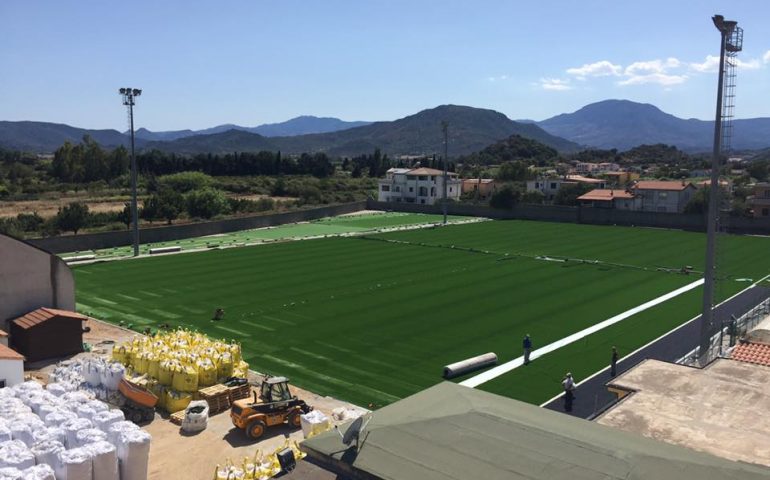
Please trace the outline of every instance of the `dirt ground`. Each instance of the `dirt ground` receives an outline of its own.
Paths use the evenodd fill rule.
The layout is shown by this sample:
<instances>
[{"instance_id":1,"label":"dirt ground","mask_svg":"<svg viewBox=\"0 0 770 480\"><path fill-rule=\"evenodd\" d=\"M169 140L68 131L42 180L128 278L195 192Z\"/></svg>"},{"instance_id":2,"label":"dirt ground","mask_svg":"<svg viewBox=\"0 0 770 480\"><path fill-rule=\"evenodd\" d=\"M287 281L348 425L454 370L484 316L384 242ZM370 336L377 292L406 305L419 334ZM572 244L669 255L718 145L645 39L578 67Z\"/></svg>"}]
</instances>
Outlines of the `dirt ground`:
<instances>
[{"instance_id":1,"label":"dirt ground","mask_svg":"<svg viewBox=\"0 0 770 480\"><path fill-rule=\"evenodd\" d=\"M92 199L87 196L67 196L56 199L44 199L25 201L4 201L0 202L0 218L5 217L14 217L20 213L26 213L31 214L35 212L43 218L48 218L56 215L59 208L73 202L78 201L86 203L90 212L114 212L123 210L125 203L129 198Z\"/></svg>"},{"instance_id":2,"label":"dirt ground","mask_svg":"<svg viewBox=\"0 0 770 480\"><path fill-rule=\"evenodd\" d=\"M216 466L225 464L228 460L239 465L245 457L253 457L257 451L271 452L283 445L287 438L300 442L304 437L300 429L292 429L287 426L271 428L260 442L252 442L238 429L232 425L228 412L223 412L209 418L208 427L204 431L189 435L181 432L180 427L171 423L166 413L156 413L154 421L142 427L152 435L149 469L149 479L187 478L192 479L213 479ZM92 345L92 352L79 354L75 358L92 355L109 356L114 344L123 342L140 334L94 319L87 321L90 332L84 334L84 341ZM343 407L362 413L366 411L353 405L328 397L324 397L292 386L293 393L330 417L333 409ZM283 478L302 480L335 480L338 476L302 460L295 471ZM30 365L26 373L47 382L47 374L55 367L55 362L44 364ZM259 382L260 376L251 372L250 383Z\"/></svg>"}]
</instances>

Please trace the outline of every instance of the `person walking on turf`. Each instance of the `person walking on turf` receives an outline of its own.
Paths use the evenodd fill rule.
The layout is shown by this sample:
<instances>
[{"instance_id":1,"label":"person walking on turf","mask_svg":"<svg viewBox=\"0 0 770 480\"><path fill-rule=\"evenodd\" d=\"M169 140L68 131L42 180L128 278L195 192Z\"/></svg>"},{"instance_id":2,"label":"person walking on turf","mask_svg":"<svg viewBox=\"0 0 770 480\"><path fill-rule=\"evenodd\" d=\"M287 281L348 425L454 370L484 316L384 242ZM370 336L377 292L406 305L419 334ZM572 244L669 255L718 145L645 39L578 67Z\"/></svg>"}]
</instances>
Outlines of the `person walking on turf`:
<instances>
[{"instance_id":1,"label":"person walking on turf","mask_svg":"<svg viewBox=\"0 0 770 480\"><path fill-rule=\"evenodd\" d=\"M619 355L615 346L612 347L610 371L611 377L615 377L616 376L617 366L617 362L619 358Z\"/></svg>"},{"instance_id":2,"label":"person walking on turf","mask_svg":"<svg viewBox=\"0 0 770 480\"><path fill-rule=\"evenodd\" d=\"M572 374L568 372L562 382L562 384L564 391L565 404L564 407L566 412L571 412L572 410L574 399L574 391L576 387Z\"/></svg>"},{"instance_id":3,"label":"person walking on turf","mask_svg":"<svg viewBox=\"0 0 770 480\"><path fill-rule=\"evenodd\" d=\"M528 365L530 362L530 355L532 348L532 344L531 339L529 334L526 334L523 340L524 360L524 365Z\"/></svg>"}]
</instances>

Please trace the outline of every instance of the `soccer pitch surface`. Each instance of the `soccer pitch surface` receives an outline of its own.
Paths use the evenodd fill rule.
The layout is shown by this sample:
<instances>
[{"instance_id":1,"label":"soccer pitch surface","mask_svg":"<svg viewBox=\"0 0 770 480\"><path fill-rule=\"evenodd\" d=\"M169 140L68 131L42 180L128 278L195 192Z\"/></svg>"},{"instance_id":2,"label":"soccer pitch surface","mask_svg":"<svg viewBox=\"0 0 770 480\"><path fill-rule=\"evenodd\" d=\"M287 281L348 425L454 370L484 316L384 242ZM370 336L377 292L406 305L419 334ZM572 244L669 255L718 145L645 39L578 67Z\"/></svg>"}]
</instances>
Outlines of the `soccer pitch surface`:
<instances>
[{"instance_id":1,"label":"soccer pitch surface","mask_svg":"<svg viewBox=\"0 0 770 480\"><path fill-rule=\"evenodd\" d=\"M672 273L686 264L702 271L705 235L681 231L520 221L492 221L349 238L332 238L75 266L78 310L108 321L131 323L136 329L163 324L196 328L216 337L234 338L242 342L245 358L256 371L285 375L302 388L362 405L385 405L441 381L442 365L490 351L497 352L500 364L521 356L521 338L529 332L537 349L698 280L700 273ZM607 365L611 345L616 345L623 356L699 314L702 289L698 287L570 344L477 387L532 403L540 403L559 393L562 374L570 369L578 381ZM720 240L720 265L726 278L718 284L717 297L725 299L770 273L770 238L724 235ZM210 320L216 307L225 308L225 319L217 323Z\"/></svg>"}]
</instances>

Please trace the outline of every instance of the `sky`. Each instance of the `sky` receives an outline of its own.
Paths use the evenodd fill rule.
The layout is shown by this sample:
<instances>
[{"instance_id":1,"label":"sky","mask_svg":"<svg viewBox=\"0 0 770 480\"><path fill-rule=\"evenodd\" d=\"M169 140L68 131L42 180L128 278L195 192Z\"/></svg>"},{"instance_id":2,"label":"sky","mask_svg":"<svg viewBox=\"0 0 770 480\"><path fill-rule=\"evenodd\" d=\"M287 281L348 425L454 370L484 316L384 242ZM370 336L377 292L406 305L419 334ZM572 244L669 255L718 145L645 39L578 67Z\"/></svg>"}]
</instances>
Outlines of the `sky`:
<instances>
[{"instance_id":1,"label":"sky","mask_svg":"<svg viewBox=\"0 0 770 480\"><path fill-rule=\"evenodd\" d=\"M334 116L346 120L392 120L443 104L457 104L497 110L514 119L541 120L603 99L617 98L649 103L682 118L713 119L717 77L715 59L719 52L719 35L710 18L716 12L738 21L745 31L738 75L736 114L738 118L770 116L770 28L770 1L653 0L633 1L602 0L496 1L346 0L205 1L1 0L0 5L0 120L31 120L64 123L85 128L127 129L126 113L117 91L121 86L143 89L135 110L136 126L154 130L199 129L227 123L249 126L282 121L300 115Z\"/></svg>"}]
</instances>

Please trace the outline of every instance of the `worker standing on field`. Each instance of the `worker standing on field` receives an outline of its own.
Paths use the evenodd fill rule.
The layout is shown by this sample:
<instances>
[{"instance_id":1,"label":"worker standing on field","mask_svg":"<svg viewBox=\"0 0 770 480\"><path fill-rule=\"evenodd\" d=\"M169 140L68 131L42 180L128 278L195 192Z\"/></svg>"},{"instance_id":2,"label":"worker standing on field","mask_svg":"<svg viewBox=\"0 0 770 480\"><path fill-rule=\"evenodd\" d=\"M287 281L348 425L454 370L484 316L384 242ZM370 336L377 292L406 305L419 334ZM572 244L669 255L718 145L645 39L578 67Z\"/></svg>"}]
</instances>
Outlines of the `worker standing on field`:
<instances>
[{"instance_id":1,"label":"worker standing on field","mask_svg":"<svg viewBox=\"0 0 770 480\"><path fill-rule=\"evenodd\" d=\"M524 360L524 365L528 365L530 362L530 355L532 348L532 344L531 339L529 334L526 334L523 340Z\"/></svg>"},{"instance_id":2,"label":"worker standing on field","mask_svg":"<svg viewBox=\"0 0 770 480\"><path fill-rule=\"evenodd\" d=\"M611 372L611 377L615 377L616 375L617 366L617 362L619 358L619 355L615 346L612 347L611 360L611 366L610 364Z\"/></svg>"},{"instance_id":3,"label":"worker standing on field","mask_svg":"<svg viewBox=\"0 0 770 480\"><path fill-rule=\"evenodd\" d=\"M568 372L562 382L565 398L565 411L569 412L573 411L572 410L574 398L574 391L576 387L572 374Z\"/></svg>"}]
</instances>

